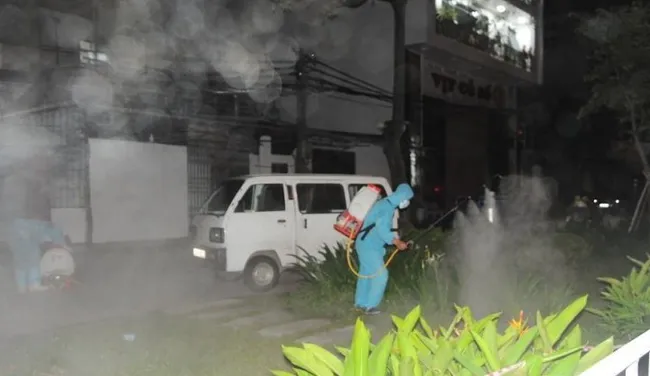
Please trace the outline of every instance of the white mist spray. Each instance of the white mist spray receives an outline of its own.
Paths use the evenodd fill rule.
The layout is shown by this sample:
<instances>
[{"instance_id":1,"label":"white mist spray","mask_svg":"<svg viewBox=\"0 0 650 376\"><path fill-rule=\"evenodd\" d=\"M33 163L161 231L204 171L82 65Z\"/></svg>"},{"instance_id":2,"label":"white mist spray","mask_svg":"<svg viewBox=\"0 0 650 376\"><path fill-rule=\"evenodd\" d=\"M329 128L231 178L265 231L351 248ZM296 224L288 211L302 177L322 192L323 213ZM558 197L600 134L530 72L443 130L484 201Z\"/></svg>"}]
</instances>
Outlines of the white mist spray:
<instances>
[{"instance_id":1,"label":"white mist spray","mask_svg":"<svg viewBox=\"0 0 650 376\"><path fill-rule=\"evenodd\" d=\"M521 286L526 280L521 276L533 276L551 281L566 280L567 270L562 254L553 249L550 240L553 234L546 217L552 199L547 182L538 177L526 177L514 176L503 178L500 186L501 200L496 201L492 192L486 190L484 206L480 209L472 201L468 206L467 214L458 212L453 235L454 241L451 252L457 257L459 268L460 289L458 298L460 304L469 305L479 315L502 310L513 304L526 305L529 297L520 295L526 293L528 286Z\"/></svg>"}]
</instances>

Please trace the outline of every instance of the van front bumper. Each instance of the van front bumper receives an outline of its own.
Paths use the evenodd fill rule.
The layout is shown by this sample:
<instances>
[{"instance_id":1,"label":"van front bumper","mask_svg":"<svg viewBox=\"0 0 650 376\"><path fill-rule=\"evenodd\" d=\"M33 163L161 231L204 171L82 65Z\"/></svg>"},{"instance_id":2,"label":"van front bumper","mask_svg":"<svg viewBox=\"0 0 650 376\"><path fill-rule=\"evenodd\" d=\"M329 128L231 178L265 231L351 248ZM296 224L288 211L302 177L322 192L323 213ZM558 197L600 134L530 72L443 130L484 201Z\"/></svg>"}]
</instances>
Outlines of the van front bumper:
<instances>
[{"instance_id":1,"label":"van front bumper","mask_svg":"<svg viewBox=\"0 0 650 376\"><path fill-rule=\"evenodd\" d=\"M226 254L226 248L218 248L203 246L194 246L192 250L193 256L197 258L211 261L215 264L216 270L221 271L225 271L227 263Z\"/></svg>"}]
</instances>

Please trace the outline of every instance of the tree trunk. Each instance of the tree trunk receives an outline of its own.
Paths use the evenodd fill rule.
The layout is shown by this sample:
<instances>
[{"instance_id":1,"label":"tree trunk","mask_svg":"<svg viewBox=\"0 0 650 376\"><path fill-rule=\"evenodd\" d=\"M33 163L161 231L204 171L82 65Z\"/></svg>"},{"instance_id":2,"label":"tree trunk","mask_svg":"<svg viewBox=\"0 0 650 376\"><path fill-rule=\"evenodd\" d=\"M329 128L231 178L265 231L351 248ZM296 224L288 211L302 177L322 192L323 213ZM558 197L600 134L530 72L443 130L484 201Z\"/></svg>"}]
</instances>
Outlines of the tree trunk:
<instances>
[{"instance_id":1,"label":"tree trunk","mask_svg":"<svg viewBox=\"0 0 650 376\"><path fill-rule=\"evenodd\" d=\"M393 186L407 182L406 172L404 159L401 150L401 145L400 141L406 127L405 116L406 72L406 65L405 16L407 0L385 0L390 3L394 14L394 64L393 87L393 97L392 120L386 123L384 131L384 152L388 161L391 175L391 182Z\"/></svg>"}]
</instances>

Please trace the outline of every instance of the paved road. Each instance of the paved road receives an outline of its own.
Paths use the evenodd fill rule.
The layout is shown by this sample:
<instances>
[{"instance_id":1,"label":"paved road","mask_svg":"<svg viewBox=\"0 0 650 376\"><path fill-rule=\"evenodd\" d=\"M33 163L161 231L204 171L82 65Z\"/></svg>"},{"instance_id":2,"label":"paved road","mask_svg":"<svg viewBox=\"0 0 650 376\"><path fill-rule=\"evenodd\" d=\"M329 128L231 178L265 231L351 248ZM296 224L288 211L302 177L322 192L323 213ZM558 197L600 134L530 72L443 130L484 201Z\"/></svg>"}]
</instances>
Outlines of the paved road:
<instances>
[{"instance_id":1,"label":"paved road","mask_svg":"<svg viewBox=\"0 0 650 376\"><path fill-rule=\"evenodd\" d=\"M239 281L217 281L211 270L203 266L200 260L194 259L183 242L170 242L166 244L152 244L99 246L77 254L79 284L73 290L65 292L50 292L17 296L6 291L6 287L0 290L0 338L32 333L72 324L99 320L112 317L143 314L154 311L194 305L228 298L249 296L254 294ZM295 277L286 276L275 291L287 291L295 286ZM6 270L0 278L0 286L8 286Z\"/></svg>"}]
</instances>

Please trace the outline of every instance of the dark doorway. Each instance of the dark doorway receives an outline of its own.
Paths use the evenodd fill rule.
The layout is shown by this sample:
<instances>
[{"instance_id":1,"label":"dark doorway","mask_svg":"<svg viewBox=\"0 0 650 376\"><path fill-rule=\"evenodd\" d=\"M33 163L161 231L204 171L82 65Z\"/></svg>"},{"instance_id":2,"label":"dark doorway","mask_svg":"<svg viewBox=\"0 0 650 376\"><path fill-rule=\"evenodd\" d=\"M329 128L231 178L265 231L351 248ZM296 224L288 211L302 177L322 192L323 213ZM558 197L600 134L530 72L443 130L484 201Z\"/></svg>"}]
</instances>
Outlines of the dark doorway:
<instances>
[{"instance_id":1,"label":"dark doorway","mask_svg":"<svg viewBox=\"0 0 650 376\"><path fill-rule=\"evenodd\" d=\"M350 152L337 150L319 149L312 149L312 173L331 174L355 174L356 156L354 152Z\"/></svg>"}]
</instances>

